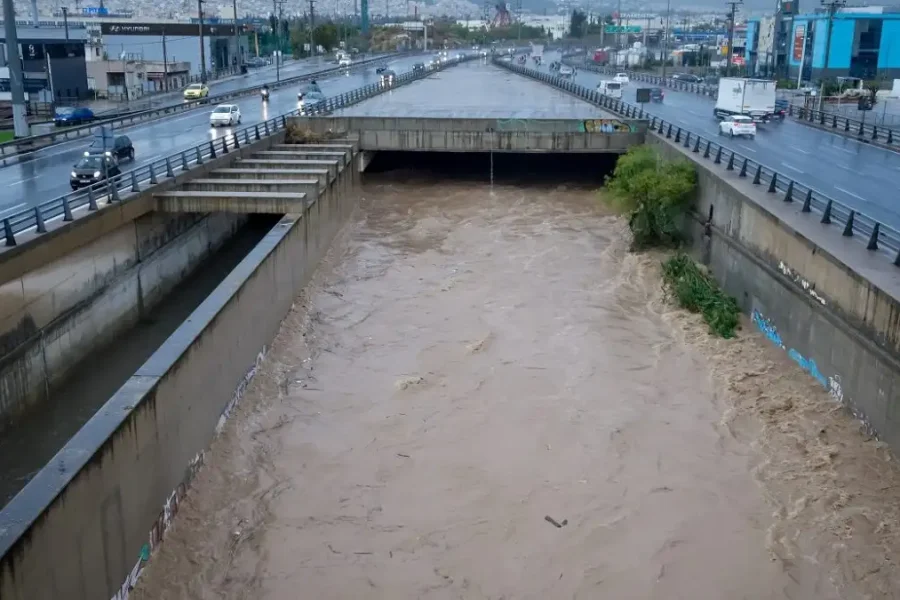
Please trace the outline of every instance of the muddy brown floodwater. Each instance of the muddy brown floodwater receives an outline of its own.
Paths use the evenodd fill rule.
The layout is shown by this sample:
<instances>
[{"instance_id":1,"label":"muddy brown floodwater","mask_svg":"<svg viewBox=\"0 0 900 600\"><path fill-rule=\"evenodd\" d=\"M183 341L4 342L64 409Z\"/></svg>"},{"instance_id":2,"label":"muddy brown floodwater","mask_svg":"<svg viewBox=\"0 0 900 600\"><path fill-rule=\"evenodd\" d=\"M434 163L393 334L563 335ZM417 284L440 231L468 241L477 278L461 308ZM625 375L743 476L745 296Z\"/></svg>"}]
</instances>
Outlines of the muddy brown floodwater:
<instances>
[{"instance_id":1,"label":"muddy brown floodwater","mask_svg":"<svg viewBox=\"0 0 900 600\"><path fill-rule=\"evenodd\" d=\"M160 599L564 599L813 600L899 598L898 470L883 444L868 438L823 390L747 325L736 341L713 340L697 318L672 308L660 292L659 256L630 254L623 220L605 213L592 190L560 187L495 187L477 183L417 181L408 174L367 183L364 201L307 291L299 298L234 419L215 444L161 549L151 561L132 597Z\"/></svg>"}]
</instances>

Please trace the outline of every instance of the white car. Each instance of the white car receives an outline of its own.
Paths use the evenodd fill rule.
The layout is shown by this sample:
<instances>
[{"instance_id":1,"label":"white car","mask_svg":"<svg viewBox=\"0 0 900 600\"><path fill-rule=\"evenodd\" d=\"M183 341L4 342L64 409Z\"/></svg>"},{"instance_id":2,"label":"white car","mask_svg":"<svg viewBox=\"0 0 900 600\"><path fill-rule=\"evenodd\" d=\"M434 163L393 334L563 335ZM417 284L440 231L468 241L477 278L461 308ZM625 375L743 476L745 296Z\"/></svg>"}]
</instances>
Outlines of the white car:
<instances>
[{"instance_id":1,"label":"white car","mask_svg":"<svg viewBox=\"0 0 900 600\"><path fill-rule=\"evenodd\" d=\"M627 73L618 73L613 77L612 81L616 82L622 85L627 85L630 81Z\"/></svg>"},{"instance_id":2,"label":"white car","mask_svg":"<svg viewBox=\"0 0 900 600\"><path fill-rule=\"evenodd\" d=\"M566 78L574 76L575 72L574 68L570 66L566 65L559 66L559 75Z\"/></svg>"},{"instance_id":3,"label":"white car","mask_svg":"<svg viewBox=\"0 0 900 600\"><path fill-rule=\"evenodd\" d=\"M729 135L730 137L741 136L745 136L750 139L754 139L757 131L756 123L749 117L744 115L730 115L720 122L719 127L719 135Z\"/></svg>"},{"instance_id":4,"label":"white car","mask_svg":"<svg viewBox=\"0 0 900 600\"><path fill-rule=\"evenodd\" d=\"M339 66L342 67L347 67L351 66L352 62L349 56L342 56L339 60Z\"/></svg>"},{"instance_id":5,"label":"white car","mask_svg":"<svg viewBox=\"0 0 900 600\"><path fill-rule=\"evenodd\" d=\"M224 104L216 107L210 115L210 124L212 127L223 126L232 126L241 123L241 115L238 105Z\"/></svg>"}]
</instances>

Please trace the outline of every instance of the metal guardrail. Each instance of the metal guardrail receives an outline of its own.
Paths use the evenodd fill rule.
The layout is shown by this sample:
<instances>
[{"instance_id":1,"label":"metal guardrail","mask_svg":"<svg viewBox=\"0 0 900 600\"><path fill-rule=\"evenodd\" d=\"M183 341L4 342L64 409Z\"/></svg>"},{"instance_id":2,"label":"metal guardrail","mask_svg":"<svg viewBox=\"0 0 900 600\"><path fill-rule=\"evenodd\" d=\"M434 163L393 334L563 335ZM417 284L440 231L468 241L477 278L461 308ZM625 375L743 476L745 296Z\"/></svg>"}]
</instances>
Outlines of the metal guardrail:
<instances>
[{"instance_id":1,"label":"metal guardrail","mask_svg":"<svg viewBox=\"0 0 900 600\"><path fill-rule=\"evenodd\" d=\"M338 109L347 107L403 85L419 80L433 73L479 57L475 56L466 56L459 59L452 59L425 69L409 71L398 75L393 83L378 82L329 98L326 102L308 110L298 109L254 125L238 130L217 140L208 141L186 150L158 159L94 185L36 205L30 208L8 216L2 220L3 234L6 247L17 246L16 235L27 232L47 233L47 222L58 220L69 222L74 220L76 211L85 210L89 212L97 211L104 204L113 204L127 200L130 195L140 193L145 185L153 185L187 171L196 166L286 128L288 118L293 116L326 114Z\"/></svg>"},{"instance_id":2,"label":"metal guardrail","mask_svg":"<svg viewBox=\"0 0 900 600\"><path fill-rule=\"evenodd\" d=\"M262 88L262 84L193 101L181 102L147 110L135 112L109 119L98 120L86 125L68 128L45 134L23 138L0 144L0 159L16 156L21 157L31 152L44 149L55 144L86 136L99 127L108 125L119 126L126 126L191 110L210 104L218 104L234 98L256 94ZM348 67L335 67L292 77L268 84L270 88L277 89L296 84L301 81L325 77L364 67L401 56L401 53L391 53L383 56L362 60Z\"/></svg>"},{"instance_id":3,"label":"metal guardrail","mask_svg":"<svg viewBox=\"0 0 900 600\"><path fill-rule=\"evenodd\" d=\"M754 185L765 187L768 193L784 202L802 202L801 213L816 217L822 224L835 226L841 230L843 236L865 240L867 250L882 253L892 258L894 266L900 266L900 232L826 195L820 191L803 184L776 170L673 123L652 115L641 107L607 96L579 85L570 80L522 66L494 60L494 64L522 75L553 86L601 108L630 118L645 119L649 121L649 131L679 144L716 165L723 165L725 171L737 171L740 178L751 178Z\"/></svg>"},{"instance_id":4,"label":"metal guardrail","mask_svg":"<svg viewBox=\"0 0 900 600\"><path fill-rule=\"evenodd\" d=\"M895 130L876 123L869 124L857 119L849 118L827 110L817 110L790 103L788 103L788 115L797 119L842 133L849 137L855 137L867 142L876 142L900 151L900 130ZM666 77L638 72L617 70L613 67L605 67L591 64L585 60L579 67L586 70L601 74L627 73L630 79L680 91L716 98L718 91L718 87L700 83L686 82Z\"/></svg>"}]
</instances>

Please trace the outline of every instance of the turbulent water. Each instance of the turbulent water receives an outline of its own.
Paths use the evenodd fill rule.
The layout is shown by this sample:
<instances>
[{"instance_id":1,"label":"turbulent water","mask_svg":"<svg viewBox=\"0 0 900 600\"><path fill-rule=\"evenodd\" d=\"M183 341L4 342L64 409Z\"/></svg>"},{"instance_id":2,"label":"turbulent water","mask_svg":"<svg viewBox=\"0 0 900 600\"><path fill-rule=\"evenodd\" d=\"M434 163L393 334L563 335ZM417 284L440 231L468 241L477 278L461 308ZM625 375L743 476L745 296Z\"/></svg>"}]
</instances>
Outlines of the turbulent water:
<instances>
[{"instance_id":1,"label":"turbulent water","mask_svg":"<svg viewBox=\"0 0 900 600\"><path fill-rule=\"evenodd\" d=\"M263 369L199 475L161 549L151 561L132 597L174 599L534 598L637 599L851 599L900 597L900 576L894 563L900 549L900 474L885 447L861 434L859 426L789 360L746 327L736 341L713 340L700 320L671 307L660 291L657 256L631 254L623 221L605 213L590 189L493 187L480 183L415 181L408 173L367 183L363 204L281 330Z\"/></svg>"}]
</instances>

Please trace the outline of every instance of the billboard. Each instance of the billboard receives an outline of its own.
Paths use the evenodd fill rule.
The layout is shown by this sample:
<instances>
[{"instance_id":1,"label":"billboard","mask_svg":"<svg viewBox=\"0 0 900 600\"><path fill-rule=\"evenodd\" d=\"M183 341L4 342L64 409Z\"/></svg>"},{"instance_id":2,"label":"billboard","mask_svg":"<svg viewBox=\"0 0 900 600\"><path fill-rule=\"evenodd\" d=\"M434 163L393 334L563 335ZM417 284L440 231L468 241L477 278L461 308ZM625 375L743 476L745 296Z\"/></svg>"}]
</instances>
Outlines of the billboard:
<instances>
[{"instance_id":1,"label":"billboard","mask_svg":"<svg viewBox=\"0 0 900 600\"><path fill-rule=\"evenodd\" d=\"M800 24L794 28L793 49L792 53L793 55L793 60L797 62L803 60L804 54L806 25Z\"/></svg>"},{"instance_id":2,"label":"billboard","mask_svg":"<svg viewBox=\"0 0 900 600\"><path fill-rule=\"evenodd\" d=\"M102 22L100 26L102 35L160 36L164 35L189 37L199 35L199 25L187 23L114 23ZM204 36L228 36L233 34L233 25L221 25L204 23L203 30ZM250 28L246 25L238 25L239 32L247 32Z\"/></svg>"}]
</instances>

